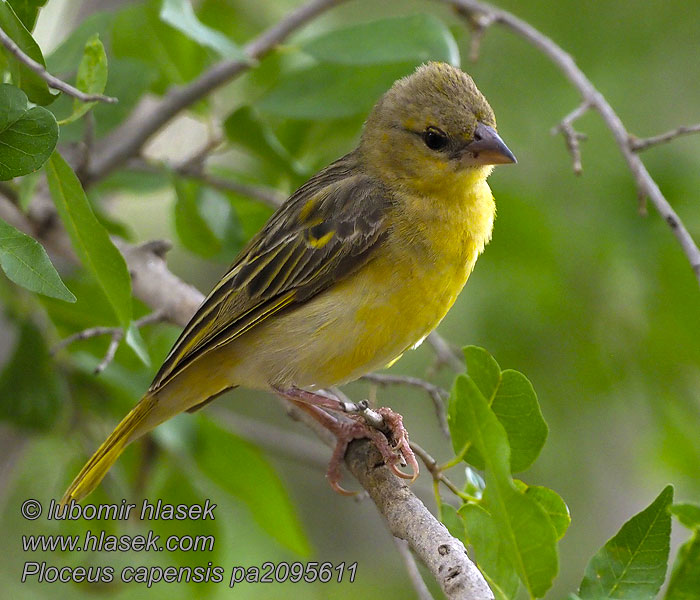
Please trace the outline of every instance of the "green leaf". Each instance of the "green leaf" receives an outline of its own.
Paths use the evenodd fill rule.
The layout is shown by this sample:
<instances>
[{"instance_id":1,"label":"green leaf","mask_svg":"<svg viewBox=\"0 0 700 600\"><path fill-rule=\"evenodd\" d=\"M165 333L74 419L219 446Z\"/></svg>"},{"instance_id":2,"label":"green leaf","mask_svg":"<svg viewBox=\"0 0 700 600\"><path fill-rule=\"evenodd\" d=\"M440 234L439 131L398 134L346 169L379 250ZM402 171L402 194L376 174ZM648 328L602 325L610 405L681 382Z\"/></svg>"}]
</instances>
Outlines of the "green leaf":
<instances>
[{"instance_id":1,"label":"green leaf","mask_svg":"<svg viewBox=\"0 0 700 600\"><path fill-rule=\"evenodd\" d=\"M35 240L0 219L0 265L8 278L17 284L31 291L69 302L75 302L76 298L64 284L52 264L44 248Z\"/></svg>"},{"instance_id":2,"label":"green leaf","mask_svg":"<svg viewBox=\"0 0 700 600\"><path fill-rule=\"evenodd\" d=\"M271 208L261 202L245 197L234 194L230 194L229 199L239 221L241 231L242 241L246 241L253 237L264 225L273 212ZM225 173L225 176L231 176L230 173Z\"/></svg>"},{"instance_id":3,"label":"green leaf","mask_svg":"<svg viewBox=\"0 0 700 600\"><path fill-rule=\"evenodd\" d=\"M114 14L110 12L97 12L85 18L70 34L67 38L46 57L47 68L52 74L66 74L75 72L76 65L80 62L84 54L84 48L90 38L96 34L103 40L107 40L110 33L110 28L114 19Z\"/></svg>"},{"instance_id":4,"label":"green leaf","mask_svg":"<svg viewBox=\"0 0 700 600\"><path fill-rule=\"evenodd\" d=\"M160 12L160 18L165 22L202 46L210 48L224 58L240 60L247 60L247 57L240 48L220 32L205 25L198 19L189 0L163 0Z\"/></svg>"},{"instance_id":5,"label":"green leaf","mask_svg":"<svg viewBox=\"0 0 700 600\"><path fill-rule=\"evenodd\" d=\"M156 69L142 61L126 59L111 59L109 65L110 76L104 93L119 99L118 103L112 104L98 103L93 110L96 122L96 137L103 137L117 126L123 122L158 77Z\"/></svg>"},{"instance_id":6,"label":"green leaf","mask_svg":"<svg viewBox=\"0 0 700 600\"><path fill-rule=\"evenodd\" d=\"M186 182L177 180L175 186L177 197L174 209L175 226L179 239L187 249L206 258L216 255L221 249L220 241L211 229L209 225L200 212L199 197L200 186L193 182Z\"/></svg>"},{"instance_id":7,"label":"green leaf","mask_svg":"<svg viewBox=\"0 0 700 600\"><path fill-rule=\"evenodd\" d=\"M551 521L556 531L557 539L562 539L571 522L571 519L568 507L562 498L554 491L548 488L540 486L527 486L525 494L534 498L544 510Z\"/></svg>"},{"instance_id":8,"label":"green leaf","mask_svg":"<svg viewBox=\"0 0 700 600\"><path fill-rule=\"evenodd\" d=\"M29 32L33 29L37 19L40 8L41 8L46 4L47 0L8 0L18 18L19 18Z\"/></svg>"},{"instance_id":9,"label":"green leaf","mask_svg":"<svg viewBox=\"0 0 700 600\"><path fill-rule=\"evenodd\" d=\"M33 431L49 431L59 415L64 399L64 390L56 375L50 355L43 338L38 329L31 322L24 322L21 327L18 341L13 354L0 375L0 419L10 421L15 425Z\"/></svg>"},{"instance_id":10,"label":"green leaf","mask_svg":"<svg viewBox=\"0 0 700 600\"><path fill-rule=\"evenodd\" d=\"M79 66L76 81L76 87L83 92L91 94L103 94L106 85L108 74L107 58L104 47L97 34L93 34L86 42L82 59ZM60 123L65 125L78 119L88 112L98 102L83 102L74 98L72 115Z\"/></svg>"},{"instance_id":11,"label":"green leaf","mask_svg":"<svg viewBox=\"0 0 700 600\"><path fill-rule=\"evenodd\" d=\"M535 391L527 378L519 372L511 369L500 371L498 364L485 349L472 346L464 348L468 373L482 394L489 402L493 411L505 429L510 447L511 472L520 472L526 469L535 461L546 441L548 429L541 412ZM476 467L482 469L485 462L476 448L471 447L465 456L465 460ZM459 432L452 443L457 453L466 445Z\"/></svg>"},{"instance_id":12,"label":"green leaf","mask_svg":"<svg viewBox=\"0 0 700 600\"><path fill-rule=\"evenodd\" d=\"M44 58L38 45L30 33L17 16L7 0L0 0L0 27L17 45L25 54L43 66L45 66ZM24 91L32 102L42 105L48 105L55 99L57 95L52 94L46 82L40 76L16 59L13 55L6 51L14 83Z\"/></svg>"},{"instance_id":13,"label":"green leaf","mask_svg":"<svg viewBox=\"0 0 700 600\"><path fill-rule=\"evenodd\" d=\"M691 529L700 529L700 506L695 504L687 503L678 503L671 506L669 510L683 525Z\"/></svg>"},{"instance_id":14,"label":"green leaf","mask_svg":"<svg viewBox=\"0 0 700 600\"><path fill-rule=\"evenodd\" d=\"M475 346L467 346L463 348L463 352L469 375L479 389L483 396L491 402L496 393L501 382L501 368L497 362L490 353L483 348Z\"/></svg>"},{"instance_id":15,"label":"green leaf","mask_svg":"<svg viewBox=\"0 0 700 600\"><path fill-rule=\"evenodd\" d=\"M27 211L34 197L38 183L41 177L40 173L35 171L24 176L20 179L18 187L18 205L23 212Z\"/></svg>"},{"instance_id":16,"label":"green leaf","mask_svg":"<svg viewBox=\"0 0 700 600\"><path fill-rule=\"evenodd\" d=\"M687 542L679 548L674 564L665 598L665 600L697 600L700 588L700 534L696 530L688 542Z\"/></svg>"},{"instance_id":17,"label":"green leaf","mask_svg":"<svg viewBox=\"0 0 700 600\"><path fill-rule=\"evenodd\" d=\"M549 588L558 570L558 561L556 543L557 535L552 523L544 510L534 498L518 491L510 476L508 439L504 429L477 386L470 377L461 374L454 382L451 401L457 403L453 411L465 429L467 437L484 458L486 488L483 497L483 505L493 518L507 554L531 596L542 596Z\"/></svg>"},{"instance_id":18,"label":"green leaf","mask_svg":"<svg viewBox=\"0 0 700 600\"><path fill-rule=\"evenodd\" d=\"M31 173L40 168L52 153L58 139L58 126L52 113L41 107L36 106L32 108L27 108L27 97L23 91L10 84L0 84L0 180L6 180Z\"/></svg>"},{"instance_id":19,"label":"green leaf","mask_svg":"<svg viewBox=\"0 0 700 600\"><path fill-rule=\"evenodd\" d=\"M457 510L451 505L443 502L440 506L440 519L452 536L463 541L465 537L465 530L464 523Z\"/></svg>"},{"instance_id":20,"label":"green leaf","mask_svg":"<svg viewBox=\"0 0 700 600\"><path fill-rule=\"evenodd\" d=\"M193 252L207 258L219 258L229 262L233 255L240 249L242 237L235 212L229 200L217 191L201 186L197 182L176 180L175 185L177 200L174 211L176 231L184 246Z\"/></svg>"},{"instance_id":21,"label":"green leaf","mask_svg":"<svg viewBox=\"0 0 700 600\"><path fill-rule=\"evenodd\" d=\"M431 15L424 14L378 20L331 31L303 43L300 49L322 62L358 65L370 65L409 62L423 63L430 60L447 62L455 66L459 66L460 56L457 44L450 31L442 21Z\"/></svg>"},{"instance_id":22,"label":"green leaf","mask_svg":"<svg viewBox=\"0 0 700 600\"><path fill-rule=\"evenodd\" d=\"M500 383L501 377L501 371L500 367L493 357L484 349L476 346L468 346L463 349L470 376L484 397L491 403ZM448 421L453 447L456 455L460 454L470 442L467 436L467 432L457 412L458 405L456 401L450 401L448 408ZM483 469L483 461L477 453L472 458L480 461L478 468Z\"/></svg>"},{"instance_id":23,"label":"green leaf","mask_svg":"<svg viewBox=\"0 0 700 600\"><path fill-rule=\"evenodd\" d=\"M309 556L310 546L291 501L276 473L257 448L244 440L222 429L209 420L202 419L201 436L196 458L199 469L215 483L234 497L243 501L260 527L285 547L302 556Z\"/></svg>"},{"instance_id":24,"label":"green leaf","mask_svg":"<svg viewBox=\"0 0 700 600\"><path fill-rule=\"evenodd\" d=\"M92 94L100 94L104 91L107 81L108 74L107 59L104 47L100 39L98 34L93 34L86 43L83 57L79 66L76 81L77 88L82 91Z\"/></svg>"},{"instance_id":25,"label":"green leaf","mask_svg":"<svg viewBox=\"0 0 700 600\"><path fill-rule=\"evenodd\" d=\"M128 327L126 331L125 340L127 344L135 353L146 366L150 366L150 358L147 347L137 326L132 322Z\"/></svg>"},{"instance_id":26,"label":"green leaf","mask_svg":"<svg viewBox=\"0 0 700 600\"><path fill-rule=\"evenodd\" d=\"M463 520L468 541L473 547L477 564L492 588L497 600L509 600L516 597L519 586L518 575L512 562L509 558L504 542L500 537L494 520L487 510L475 504L470 503L462 506L458 511Z\"/></svg>"},{"instance_id":27,"label":"green leaf","mask_svg":"<svg viewBox=\"0 0 700 600\"><path fill-rule=\"evenodd\" d=\"M91 208L80 182L70 167L56 151L48 161L46 168L49 187L54 203L68 233L76 253L83 264L99 284L111 305L120 324L126 328L130 323L132 311L131 282L125 260L110 239L106 231L96 218Z\"/></svg>"},{"instance_id":28,"label":"green leaf","mask_svg":"<svg viewBox=\"0 0 700 600\"><path fill-rule=\"evenodd\" d=\"M473 497L478 499L482 498L485 486L485 482L481 476L473 469L469 466L465 464L465 481L464 492Z\"/></svg>"},{"instance_id":29,"label":"green leaf","mask_svg":"<svg viewBox=\"0 0 700 600\"><path fill-rule=\"evenodd\" d=\"M260 110L268 114L287 118L317 120L340 118L366 113L395 80L410 73L416 64L404 64L395 65L369 66L362 67L339 65L321 64L292 72L280 78L276 85L264 95L257 105Z\"/></svg>"},{"instance_id":30,"label":"green leaf","mask_svg":"<svg viewBox=\"0 0 700 600\"><path fill-rule=\"evenodd\" d=\"M189 477L183 476L183 467L176 454L163 453L162 459L159 455L159 473L152 473L161 478L148 492L145 497L154 499L159 498L167 499L168 503L190 505L203 504L203 500L200 490L192 484ZM193 551L188 552L180 551L168 552L169 563L173 561L182 566L193 566L193 562L199 563L199 557L204 557L204 565L208 560L217 564L221 558L222 549L227 547L218 543L221 532L221 508L217 507L214 512L215 519L197 520L196 525L196 536L211 536L215 542L212 551L207 545L205 553L200 550L193 556ZM148 527L153 529L155 534L160 535L162 540L174 535L181 537L194 535L192 521L184 520L166 520L158 519L148 523ZM204 597L204 591L207 587L198 586L197 598ZM208 544L207 540L200 538L200 544ZM151 500L151 504L155 504L155 500Z\"/></svg>"},{"instance_id":31,"label":"green leaf","mask_svg":"<svg viewBox=\"0 0 700 600\"><path fill-rule=\"evenodd\" d=\"M229 141L246 149L268 163L271 167L283 170L297 175L306 173L306 170L297 163L281 143L269 126L263 122L256 110L249 106L243 106L229 115L224 122L224 130Z\"/></svg>"},{"instance_id":32,"label":"green leaf","mask_svg":"<svg viewBox=\"0 0 700 600\"><path fill-rule=\"evenodd\" d=\"M669 553L671 520L668 510L673 498L673 487L667 486L651 505L627 521L620 530L588 563L578 594L582 600L603 600L609 598L637 600L654 599L664 581Z\"/></svg>"},{"instance_id":33,"label":"green leaf","mask_svg":"<svg viewBox=\"0 0 700 600\"><path fill-rule=\"evenodd\" d=\"M154 92L162 94L173 84L183 84L197 76L207 62L207 51L180 32L163 22L159 17L161 5L160 0L152 0L134 5L119 11L113 20L111 49L115 57L121 59L126 58L136 60L155 68L156 75L152 87ZM112 80L118 76L113 73ZM115 61L110 60L110 66Z\"/></svg>"}]
</instances>

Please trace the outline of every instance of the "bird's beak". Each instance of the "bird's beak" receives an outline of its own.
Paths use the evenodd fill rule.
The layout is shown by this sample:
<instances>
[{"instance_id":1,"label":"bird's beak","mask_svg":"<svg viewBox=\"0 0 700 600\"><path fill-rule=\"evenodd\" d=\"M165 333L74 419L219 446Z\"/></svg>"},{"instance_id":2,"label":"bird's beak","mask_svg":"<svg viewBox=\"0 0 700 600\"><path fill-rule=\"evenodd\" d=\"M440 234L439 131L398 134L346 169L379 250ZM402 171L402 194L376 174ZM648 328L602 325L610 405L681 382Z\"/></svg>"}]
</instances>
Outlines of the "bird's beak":
<instances>
[{"instance_id":1,"label":"bird's beak","mask_svg":"<svg viewBox=\"0 0 700 600\"><path fill-rule=\"evenodd\" d=\"M470 155L468 160L473 164L486 165L517 163L516 158L497 133L492 127L479 122L474 133L473 141L466 145L465 149Z\"/></svg>"}]
</instances>

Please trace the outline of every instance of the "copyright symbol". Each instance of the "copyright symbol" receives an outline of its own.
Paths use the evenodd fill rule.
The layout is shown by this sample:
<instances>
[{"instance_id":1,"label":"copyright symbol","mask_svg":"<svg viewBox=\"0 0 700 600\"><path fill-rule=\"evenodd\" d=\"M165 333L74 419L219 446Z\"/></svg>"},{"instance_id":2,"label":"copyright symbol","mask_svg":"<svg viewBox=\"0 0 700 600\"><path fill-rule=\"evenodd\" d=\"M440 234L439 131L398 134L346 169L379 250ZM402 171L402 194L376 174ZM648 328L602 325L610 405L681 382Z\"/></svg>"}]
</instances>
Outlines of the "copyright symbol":
<instances>
[{"instance_id":1,"label":"copyright symbol","mask_svg":"<svg viewBox=\"0 0 700 600\"><path fill-rule=\"evenodd\" d=\"M23 502L21 506L21 513L24 518L28 520L35 520L41 516L42 510L42 506L40 502L34 499L28 499Z\"/></svg>"}]
</instances>

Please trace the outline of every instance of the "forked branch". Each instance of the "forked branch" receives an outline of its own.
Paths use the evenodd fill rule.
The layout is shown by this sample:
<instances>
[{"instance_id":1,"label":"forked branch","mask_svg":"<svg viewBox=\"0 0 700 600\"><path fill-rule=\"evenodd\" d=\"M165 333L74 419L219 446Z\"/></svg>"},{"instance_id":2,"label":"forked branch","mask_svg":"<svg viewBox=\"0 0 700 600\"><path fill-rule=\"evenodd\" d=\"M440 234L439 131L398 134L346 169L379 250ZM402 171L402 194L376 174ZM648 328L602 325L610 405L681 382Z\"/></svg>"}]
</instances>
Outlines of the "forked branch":
<instances>
[{"instance_id":1,"label":"forked branch","mask_svg":"<svg viewBox=\"0 0 700 600\"><path fill-rule=\"evenodd\" d=\"M632 137L613 108L577 65L572 57L548 37L523 20L508 12L486 3L473 0L439 0L452 6L467 19L471 27L475 17L486 19L490 25L501 25L540 50L551 62L555 64L580 94L582 104L599 113L607 127L611 132L635 180L639 195L649 199L661 216L669 225L673 234L681 246L700 284L700 250L680 218L668 202L638 155L639 150L654 144L667 141L685 133L695 132L696 126L689 127L681 133L676 130L651 139L651 143L631 143Z\"/></svg>"}]
</instances>

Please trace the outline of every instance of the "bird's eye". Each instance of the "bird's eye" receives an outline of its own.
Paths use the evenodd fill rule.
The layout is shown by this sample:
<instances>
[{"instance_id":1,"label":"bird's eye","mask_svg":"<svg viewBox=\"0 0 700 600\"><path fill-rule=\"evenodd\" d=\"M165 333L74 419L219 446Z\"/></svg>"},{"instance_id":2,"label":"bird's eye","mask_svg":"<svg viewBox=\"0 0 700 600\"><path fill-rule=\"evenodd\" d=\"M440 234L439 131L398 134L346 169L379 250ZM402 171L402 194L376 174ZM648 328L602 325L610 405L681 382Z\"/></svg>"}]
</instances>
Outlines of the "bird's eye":
<instances>
[{"instance_id":1,"label":"bird's eye","mask_svg":"<svg viewBox=\"0 0 700 600\"><path fill-rule=\"evenodd\" d=\"M448 136L443 131L436 127L431 126L426 129L423 135L424 142L429 149L438 151L444 149L448 143Z\"/></svg>"}]
</instances>

